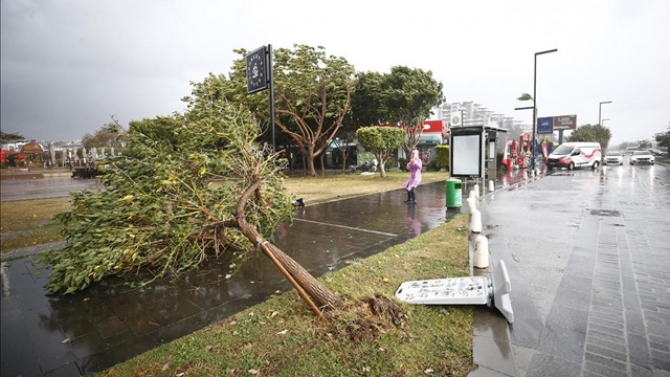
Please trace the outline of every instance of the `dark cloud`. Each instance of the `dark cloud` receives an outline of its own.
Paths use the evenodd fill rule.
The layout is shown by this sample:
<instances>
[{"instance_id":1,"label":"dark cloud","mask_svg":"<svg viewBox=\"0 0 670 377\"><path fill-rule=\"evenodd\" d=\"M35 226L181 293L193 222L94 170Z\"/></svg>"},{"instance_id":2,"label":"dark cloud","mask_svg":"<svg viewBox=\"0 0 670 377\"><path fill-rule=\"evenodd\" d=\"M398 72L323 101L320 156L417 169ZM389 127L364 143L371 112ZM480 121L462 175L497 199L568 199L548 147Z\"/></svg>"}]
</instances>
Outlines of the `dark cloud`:
<instances>
[{"instance_id":1,"label":"dark cloud","mask_svg":"<svg viewBox=\"0 0 670 377\"><path fill-rule=\"evenodd\" d=\"M558 48L558 53L540 57L538 64L537 96L540 115L578 114L578 124L597 122L599 101L613 100L604 110L615 142L646 138L666 128L670 117L670 51L663 46L670 45L670 1L654 0L633 3L625 0L598 2L567 0L559 2L539 2L531 0L460 2L399 2L340 0L326 11L308 0L238 2L211 0L72 0L54 1L32 0L4 0L0 1L1 32L1 126L4 132L18 132L32 139L77 139L87 132L94 132L114 114L123 122L184 110L180 98L190 93L189 81L200 81L210 72L227 72L235 56L231 50L242 47L252 49L271 42L276 47L290 47L294 43L326 46L328 53L346 57L358 70L388 71L392 65L405 65L431 70L442 83L449 102L475 101L494 111L531 123L530 112L514 112L519 94L533 91L533 52Z\"/></svg>"}]
</instances>

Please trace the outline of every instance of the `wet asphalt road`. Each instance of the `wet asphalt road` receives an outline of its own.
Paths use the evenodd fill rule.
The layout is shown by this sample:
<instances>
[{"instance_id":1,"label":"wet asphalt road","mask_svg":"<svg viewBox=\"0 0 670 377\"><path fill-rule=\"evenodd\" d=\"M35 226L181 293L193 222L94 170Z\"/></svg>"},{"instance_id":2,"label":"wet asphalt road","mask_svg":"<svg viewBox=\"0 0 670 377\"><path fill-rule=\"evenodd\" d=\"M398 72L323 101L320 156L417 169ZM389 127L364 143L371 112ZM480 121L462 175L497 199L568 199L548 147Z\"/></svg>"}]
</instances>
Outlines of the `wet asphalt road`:
<instances>
[{"instance_id":1,"label":"wet asphalt road","mask_svg":"<svg viewBox=\"0 0 670 377\"><path fill-rule=\"evenodd\" d=\"M80 191L86 189L94 191L100 189L101 185L99 185L95 179L74 179L66 175L62 176L28 179L0 180L0 201L9 201L33 199L46 198L67 197L71 191Z\"/></svg>"},{"instance_id":2,"label":"wet asphalt road","mask_svg":"<svg viewBox=\"0 0 670 377\"><path fill-rule=\"evenodd\" d=\"M503 347L488 354L503 351L499 358L514 358L518 376L670 376L670 171L664 166L629 166L627 162L622 166L605 167L602 171L580 170L573 172L561 171L532 183L481 201L483 222L492 255L492 264L504 259L512 282L512 294L515 322L510 328L511 352ZM491 366L500 375L514 375ZM479 357L485 363L489 357Z\"/></svg>"}]
</instances>

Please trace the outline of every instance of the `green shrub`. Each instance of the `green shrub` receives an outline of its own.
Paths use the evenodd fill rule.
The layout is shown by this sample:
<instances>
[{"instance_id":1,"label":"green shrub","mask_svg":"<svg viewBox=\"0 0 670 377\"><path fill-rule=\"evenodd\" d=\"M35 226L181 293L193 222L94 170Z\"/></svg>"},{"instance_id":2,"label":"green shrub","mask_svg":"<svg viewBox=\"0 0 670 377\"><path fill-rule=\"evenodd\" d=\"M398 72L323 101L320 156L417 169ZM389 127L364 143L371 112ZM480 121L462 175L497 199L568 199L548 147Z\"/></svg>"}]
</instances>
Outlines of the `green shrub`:
<instances>
[{"instance_id":1,"label":"green shrub","mask_svg":"<svg viewBox=\"0 0 670 377\"><path fill-rule=\"evenodd\" d=\"M448 170L449 169L450 145L438 145L435 149L435 163L438 170L444 168Z\"/></svg>"}]
</instances>

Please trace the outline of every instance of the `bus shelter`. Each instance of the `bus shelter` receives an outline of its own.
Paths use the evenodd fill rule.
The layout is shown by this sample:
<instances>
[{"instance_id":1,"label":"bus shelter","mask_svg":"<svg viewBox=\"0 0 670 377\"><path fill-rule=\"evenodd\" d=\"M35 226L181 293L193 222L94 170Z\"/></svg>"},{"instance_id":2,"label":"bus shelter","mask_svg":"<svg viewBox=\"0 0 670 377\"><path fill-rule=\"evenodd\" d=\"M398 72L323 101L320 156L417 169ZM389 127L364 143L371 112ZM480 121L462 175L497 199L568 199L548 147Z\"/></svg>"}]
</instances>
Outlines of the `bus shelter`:
<instances>
[{"instance_id":1,"label":"bus shelter","mask_svg":"<svg viewBox=\"0 0 670 377\"><path fill-rule=\"evenodd\" d=\"M474 126L455 127L451 128L450 141L450 176L456 178L471 178L475 179L480 178L485 179L490 177L494 179L497 173L496 148L496 142L499 134L508 133L507 129L491 126L476 125Z\"/></svg>"}]
</instances>

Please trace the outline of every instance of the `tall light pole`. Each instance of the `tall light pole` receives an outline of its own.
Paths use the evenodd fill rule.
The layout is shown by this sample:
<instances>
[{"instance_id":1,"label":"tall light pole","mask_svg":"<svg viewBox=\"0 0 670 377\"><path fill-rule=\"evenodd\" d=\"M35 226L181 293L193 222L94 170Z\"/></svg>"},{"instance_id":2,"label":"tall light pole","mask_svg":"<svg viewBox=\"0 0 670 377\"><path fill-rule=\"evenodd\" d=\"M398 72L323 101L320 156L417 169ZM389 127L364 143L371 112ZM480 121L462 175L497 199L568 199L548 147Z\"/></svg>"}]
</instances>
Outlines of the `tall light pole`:
<instances>
[{"instance_id":1,"label":"tall light pole","mask_svg":"<svg viewBox=\"0 0 670 377\"><path fill-rule=\"evenodd\" d=\"M537 110L536 88L537 66L537 56L540 55L556 52L559 50L553 49L551 50L542 51L534 53L534 78L533 101L533 123L532 146L532 159L531 166L532 170L535 170L536 151L536 147L537 118L536 114Z\"/></svg>"},{"instance_id":2,"label":"tall light pole","mask_svg":"<svg viewBox=\"0 0 670 377\"><path fill-rule=\"evenodd\" d=\"M611 101L604 101L599 103L599 121L598 125L602 126L601 109L603 104L610 104L613 102Z\"/></svg>"}]
</instances>

